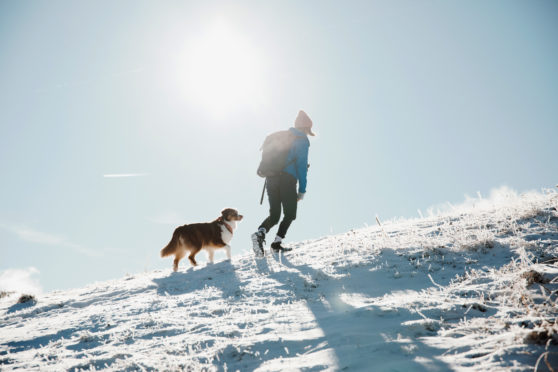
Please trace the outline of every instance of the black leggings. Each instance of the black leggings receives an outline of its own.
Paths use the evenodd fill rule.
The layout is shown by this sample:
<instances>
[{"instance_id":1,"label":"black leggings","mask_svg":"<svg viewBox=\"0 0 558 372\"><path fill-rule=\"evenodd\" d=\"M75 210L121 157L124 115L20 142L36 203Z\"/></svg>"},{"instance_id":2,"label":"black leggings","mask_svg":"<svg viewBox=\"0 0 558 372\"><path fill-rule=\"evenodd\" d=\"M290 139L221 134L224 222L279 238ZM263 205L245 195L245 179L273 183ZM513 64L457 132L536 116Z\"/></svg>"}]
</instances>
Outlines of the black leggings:
<instances>
[{"instance_id":1,"label":"black leggings","mask_svg":"<svg viewBox=\"0 0 558 372\"><path fill-rule=\"evenodd\" d=\"M278 230L277 235L284 238L291 223L296 219L297 205L297 193L296 188L297 182L296 178L291 175L283 172L280 176L267 177L267 193L270 206L269 215L260 226L266 229L266 232L269 232L271 228L279 222L281 215L281 207L283 207L284 216Z\"/></svg>"}]
</instances>

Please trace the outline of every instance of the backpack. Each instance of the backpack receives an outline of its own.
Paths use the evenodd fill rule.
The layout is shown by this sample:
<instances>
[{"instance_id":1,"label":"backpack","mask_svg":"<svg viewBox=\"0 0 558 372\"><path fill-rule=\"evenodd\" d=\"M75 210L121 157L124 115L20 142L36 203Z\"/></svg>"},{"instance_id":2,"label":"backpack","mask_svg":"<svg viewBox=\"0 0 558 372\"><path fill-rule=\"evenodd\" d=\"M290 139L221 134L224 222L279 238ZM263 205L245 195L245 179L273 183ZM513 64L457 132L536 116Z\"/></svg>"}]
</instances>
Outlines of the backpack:
<instances>
[{"instance_id":1,"label":"backpack","mask_svg":"<svg viewBox=\"0 0 558 372\"><path fill-rule=\"evenodd\" d=\"M296 136L290 130L286 130L273 133L267 136L261 148L262 154L262 158L256 173L261 177L267 177L279 175L283 170L286 167L291 164L294 160L287 164L287 158Z\"/></svg>"}]
</instances>

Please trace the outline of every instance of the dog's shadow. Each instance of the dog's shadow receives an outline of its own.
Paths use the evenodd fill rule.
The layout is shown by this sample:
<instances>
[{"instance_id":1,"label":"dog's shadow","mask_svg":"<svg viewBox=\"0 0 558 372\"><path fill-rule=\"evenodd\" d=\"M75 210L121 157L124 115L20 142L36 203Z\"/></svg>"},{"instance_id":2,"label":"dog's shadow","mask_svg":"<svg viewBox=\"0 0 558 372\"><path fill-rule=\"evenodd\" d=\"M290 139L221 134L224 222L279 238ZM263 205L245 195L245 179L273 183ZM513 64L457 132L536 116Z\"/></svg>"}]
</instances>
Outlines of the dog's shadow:
<instances>
[{"instance_id":1,"label":"dog's shadow","mask_svg":"<svg viewBox=\"0 0 558 372\"><path fill-rule=\"evenodd\" d=\"M241 285L236 274L234 265L228 259L214 264L209 264L196 268L190 267L183 271L172 272L171 274L165 277L152 279L157 286L157 293L162 296L175 295L179 295L205 289L208 287L214 287L222 290L223 297L235 296Z\"/></svg>"}]
</instances>

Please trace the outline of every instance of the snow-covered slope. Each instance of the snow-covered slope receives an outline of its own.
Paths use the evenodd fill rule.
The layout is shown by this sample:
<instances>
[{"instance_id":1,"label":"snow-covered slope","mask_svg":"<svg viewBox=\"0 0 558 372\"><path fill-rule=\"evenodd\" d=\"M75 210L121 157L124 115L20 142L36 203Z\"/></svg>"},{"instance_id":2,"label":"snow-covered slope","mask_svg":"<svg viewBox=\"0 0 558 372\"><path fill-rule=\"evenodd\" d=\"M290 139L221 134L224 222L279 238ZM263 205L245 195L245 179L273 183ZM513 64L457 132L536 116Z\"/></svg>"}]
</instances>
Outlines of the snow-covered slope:
<instances>
[{"instance_id":1,"label":"snow-covered slope","mask_svg":"<svg viewBox=\"0 0 558 372\"><path fill-rule=\"evenodd\" d=\"M108 368L115 370L365 370L369 371L524 370L558 370L557 308L558 272L558 194L550 191L518 195L503 189L489 200L476 199L437 216L412 220L391 221L376 226L296 244L294 251L283 256L269 255L259 261L250 256L191 269L184 265L177 274L167 270L140 274L79 289L47 293L32 301L16 304L20 294L10 294L0 299L0 370L88 370Z\"/></svg>"}]
</instances>

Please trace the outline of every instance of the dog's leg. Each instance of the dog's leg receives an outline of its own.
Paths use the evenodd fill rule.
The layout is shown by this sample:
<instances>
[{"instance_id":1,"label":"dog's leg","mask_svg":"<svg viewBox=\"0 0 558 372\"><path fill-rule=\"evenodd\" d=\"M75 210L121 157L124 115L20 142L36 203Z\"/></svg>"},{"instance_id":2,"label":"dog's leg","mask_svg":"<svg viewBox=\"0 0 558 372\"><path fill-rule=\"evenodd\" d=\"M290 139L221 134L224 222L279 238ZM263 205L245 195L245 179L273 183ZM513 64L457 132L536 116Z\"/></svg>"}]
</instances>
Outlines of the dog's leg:
<instances>
[{"instance_id":1,"label":"dog's leg","mask_svg":"<svg viewBox=\"0 0 558 372\"><path fill-rule=\"evenodd\" d=\"M228 261L229 260L231 260L231 246L227 244L225 247L225 249Z\"/></svg>"},{"instance_id":2,"label":"dog's leg","mask_svg":"<svg viewBox=\"0 0 558 372\"><path fill-rule=\"evenodd\" d=\"M177 245L175 249L175 257L173 265L173 270L175 273L178 269L179 262L186 254L184 243L184 242L181 236Z\"/></svg>"},{"instance_id":3,"label":"dog's leg","mask_svg":"<svg viewBox=\"0 0 558 372\"><path fill-rule=\"evenodd\" d=\"M213 248L209 248L207 249L208 255L208 259L209 263L213 264L214 262L214 252Z\"/></svg>"},{"instance_id":4,"label":"dog's leg","mask_svg":"<svg viewBox=\"0 0 558 372\"><path fill-rule=\"evenodd\" d=\"M178 266L179 262L183 257L184 256L180 254L176 254L175 257L173 265L173 271L176 272L178 270Z\"/></svg>"},{"instance_id":5,"label":"dog's leg","mask_svg":"<svg viewBox=\"0 0 558 372\"><path fill-rule=\"evenodd\" d=\"M188 257L192 265L193 266L197 266L197 263L195 259L195 254L193 253L188 256L190 257Z\"/></svg>"},{"instance_id":6,"label":"dog's leg","mask_svg":"<svg viewBox=\"0 0 558 372\"><path fill-rule=\"evenodd\" d=\"M188 257L190 261L193 266L197 266L197 263L195 259L196 254L201 250L201 247L192 247L190 251L190 253L189 257Z\"/></svg>"}]
</instances>

